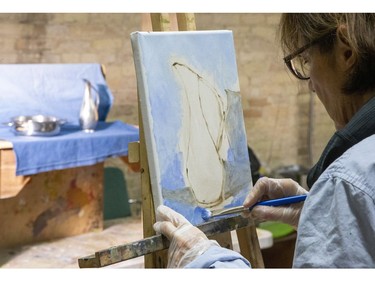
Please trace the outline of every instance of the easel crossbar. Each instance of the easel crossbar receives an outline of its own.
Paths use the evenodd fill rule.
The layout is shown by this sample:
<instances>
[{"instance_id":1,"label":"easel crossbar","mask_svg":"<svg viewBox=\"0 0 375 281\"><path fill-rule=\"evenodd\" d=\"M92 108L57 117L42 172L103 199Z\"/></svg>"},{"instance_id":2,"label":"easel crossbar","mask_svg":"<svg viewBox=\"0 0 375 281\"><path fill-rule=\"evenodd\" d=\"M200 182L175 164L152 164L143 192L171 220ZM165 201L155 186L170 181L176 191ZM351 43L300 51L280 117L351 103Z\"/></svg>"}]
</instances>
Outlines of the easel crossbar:
<instances>
[{"instance_id":1,"label":"easel crossbar","mask_svg":"<svg viewBox=\"0 0 375 281\"><path fill-rule=\"evenodd\" d=\"M78 261L80 268L96 268L103 267L124 261L155 252L163 250L168 248L170 244L169 240L164 235L156 235L133 242L113 247L95 252L95 254L81 258ZM209 237L218 234L254 225L253 221L239 216L225 218L218 221L210 221L197 226L202 231Z\"/></svg>"}]
</instances>

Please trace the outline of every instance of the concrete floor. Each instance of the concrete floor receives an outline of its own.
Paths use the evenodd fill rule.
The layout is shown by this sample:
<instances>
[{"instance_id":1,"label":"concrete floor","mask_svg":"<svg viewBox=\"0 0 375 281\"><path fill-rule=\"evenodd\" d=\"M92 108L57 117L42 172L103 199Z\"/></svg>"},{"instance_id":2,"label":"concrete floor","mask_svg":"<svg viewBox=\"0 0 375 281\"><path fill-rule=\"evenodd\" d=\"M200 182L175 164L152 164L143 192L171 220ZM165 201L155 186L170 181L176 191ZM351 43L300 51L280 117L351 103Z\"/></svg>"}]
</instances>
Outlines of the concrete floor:
<instances>
[{"instance_id":1,"label":"concrete floor","mask_svg":"<svg viewBox=\"0 0 375 281\"><path fill-rule=\"evenodd\" d=\"M79 268L78 263L79 258L94 254L97 251L111 247L136 241L143 238L142 222L140 218L134 217L127 217L125 218L112 220L104 222L104 230L100 232L93 232L42 243L34 244L20 247L5 249L0 249L0 268ZM143 268L143 257L139 257L134 259L109 266L107 267L122 268Z\"/></svg>"},{"instance_id":2,"label":"concrete floor","mask_svg":"<svg viewBox=\"0 0 375 281\"><path fill-rule=\"evenodd\" d=\"M6 249L0 249L0 268L11 268L15 269L20 268L74 268L78 269L78 259L87 256L92 255L97 251L109 248L113 246L134 242L143 238L143 230L142 221L140 216L132 216L119 219L104 221L104 230L99 232L93 232L51 241ZM144 256L133 259L108 266L104 268L144 268ZM258 229L258 237L260 240L260 245L262 249L267 248L272 246L272 242L269 238L270 233ZM239 251L239 247L237 238L235 231L231 231L234 251Z\"/></svg>"}]
</instances>

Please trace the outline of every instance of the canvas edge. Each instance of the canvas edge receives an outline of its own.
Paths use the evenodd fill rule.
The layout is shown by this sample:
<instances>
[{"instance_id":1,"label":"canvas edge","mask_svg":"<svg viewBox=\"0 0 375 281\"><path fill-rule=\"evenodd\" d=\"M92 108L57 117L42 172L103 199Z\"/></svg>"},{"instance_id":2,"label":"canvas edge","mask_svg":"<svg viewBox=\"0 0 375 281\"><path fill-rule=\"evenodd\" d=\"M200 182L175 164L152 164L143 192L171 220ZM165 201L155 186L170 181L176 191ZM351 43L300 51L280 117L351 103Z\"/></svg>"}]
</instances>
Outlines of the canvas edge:
<instances>
[{"instance_id":1,"label":"canvas edge","mask_svg":"<svg viewBox=\"0 0 375 281\"><path fill-rule=\"evenodd\" d=\"M163 204L163 200L161 190L158 186L160 175L159 177L156 169L157 163L156 164L157 159L153 155L157 155L156 150L156 145L151 133L151 118L152 118L150 114L147 110L148 92L147 86L144 82L145 78L144 75L145 71L141 63L142 56L139 51L141 44L139 40L143 33L138 31L130 33L131 41L137 82L138 94L138 98L142 117L146 148L147 155L149 168L151 185L152 195L154 203L154 209Z\"/></svg>"}]
</instances>

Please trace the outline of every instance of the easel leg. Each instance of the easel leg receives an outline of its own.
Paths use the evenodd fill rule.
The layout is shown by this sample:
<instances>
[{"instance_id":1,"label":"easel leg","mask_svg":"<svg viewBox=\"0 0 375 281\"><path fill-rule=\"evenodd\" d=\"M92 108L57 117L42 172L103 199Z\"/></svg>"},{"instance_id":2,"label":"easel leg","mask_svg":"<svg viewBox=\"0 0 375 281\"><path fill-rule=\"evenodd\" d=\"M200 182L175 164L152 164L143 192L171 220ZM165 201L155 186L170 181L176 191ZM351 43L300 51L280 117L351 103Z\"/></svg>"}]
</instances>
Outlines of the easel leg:
<instances>
[{"instance_id":1,"label":"easel leg","mask_svg":"<svg viewBox=\"0 0 375 281\"><path fill-rule=\"evenodd\" d=\"M208 238L215 240L219 243L220 247L221 246L228 249L233 249L232 239L231 238L231 233L229 232L225 232L227 233L223 233L217 234Z\"/></svg>"},{"instance_id":2,"label":"easel leg","mask_svg":"<svg viewBox=\"0 0 375 281\"><path fill-rule=\"evenodd\" d=\"M144 237L149 237L155 235L155 231L153 229L153 225L156 221L155 216L153 200L150 179L149 168L148 164L144 133L143 126L142 117L140 113L139 113L140 127L139 126L140 138L140 153L141 175L142 202L143 233ZM167 266L168 259L167 255L168 251L165 250L157 252L144 256L144 264L145 268L166 268ZM141 109L139 107L139 112Z\"/></svg>"},{"instance_id":3,"label":"easel leg","mask_svg":"<svg viewBox=\"0 0 375 281\"><path fill-rule=\"evenodd\" d=\"M250 263L253 268L264 268L264 264L260 248L255 225L252 225L247 227L241 228L236 230L239 243L240 250L242 255L249 260Z\"/></svg>"},{"instance_id":4,"label":"easel leg","mask_svg":"<svg viewBox=\"0 0 375 281\"><path fill-rule=\"evenodd\" d=\"M141 176L141 181L142 203L142 209L143 231L143 237L149 237L155 234L153 227L155 220L154 208L153 204L151 188L149 171L147 157L143 125L141 112L139 106L139 116L140 148L140 154ZM151 268L155 267L155 254L149 254L144 257L144 262L145 268Z\"/></svg>"}]
</instances>

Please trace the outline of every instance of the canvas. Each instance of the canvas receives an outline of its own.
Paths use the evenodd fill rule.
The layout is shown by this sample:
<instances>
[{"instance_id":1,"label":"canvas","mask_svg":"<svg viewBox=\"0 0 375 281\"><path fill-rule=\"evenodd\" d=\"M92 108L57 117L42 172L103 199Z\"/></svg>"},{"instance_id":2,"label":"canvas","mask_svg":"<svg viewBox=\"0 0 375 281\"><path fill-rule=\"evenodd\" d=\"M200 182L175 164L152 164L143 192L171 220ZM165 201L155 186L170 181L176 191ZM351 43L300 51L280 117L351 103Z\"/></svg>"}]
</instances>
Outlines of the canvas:
<instances>
[{"instance_id":1,"label":"canvas","mask_svg":"<svg viewBox=\"0 0 375 281\"><path fill-rule=\"evenodd\" d=\"M252 185L250 168L238 77L232 31L187 31L185 32L134 32L131 36L137 79L141 112L143 120L146 146L154 204L156 209L162 203L185 216L192 224L196 225L204 222L201 215L200 208L211 210L237 206L242 204Z\"/></svg>"}]
</instances>

